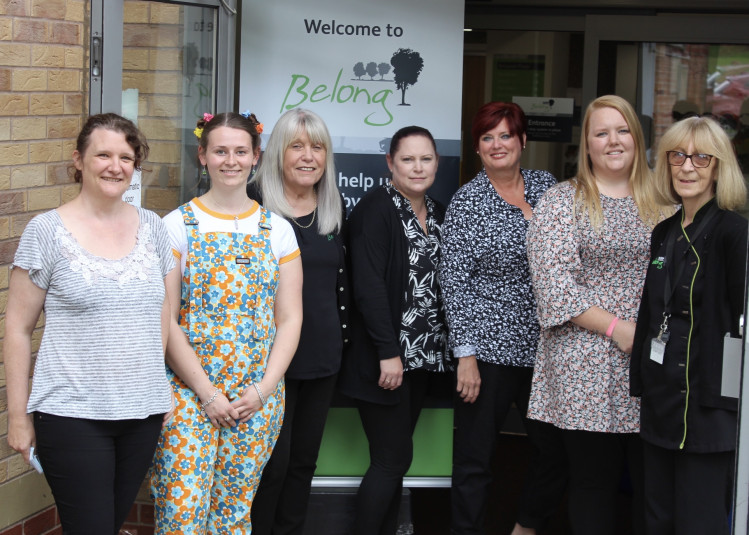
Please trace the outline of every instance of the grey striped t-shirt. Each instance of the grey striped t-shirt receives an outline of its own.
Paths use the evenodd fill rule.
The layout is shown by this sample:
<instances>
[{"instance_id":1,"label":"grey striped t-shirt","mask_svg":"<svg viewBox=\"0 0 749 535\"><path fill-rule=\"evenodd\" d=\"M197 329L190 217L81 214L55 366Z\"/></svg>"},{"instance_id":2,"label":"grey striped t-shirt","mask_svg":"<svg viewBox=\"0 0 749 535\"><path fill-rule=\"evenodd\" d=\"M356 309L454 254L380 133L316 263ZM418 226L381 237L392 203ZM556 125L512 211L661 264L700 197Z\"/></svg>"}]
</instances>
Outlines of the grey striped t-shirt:
<instances>
[{"instance_id":1,"label":"grey striped t-shirt","mask_svg":"<svg viewBox=\"0 0 749 535\"><path fill-rule=\"evenodd\" d=\"M66 229L56 210L33 217L25 229L15 256L14 266L27 270L33 283L47 292L44 305L46 324L34 371L32 390L27 408L28 412L39 411L62 416L102 420L138 419L168 411L171 405L171 388L166 377L161 334L161 314L165 291L163 278L175 265L162 222L153 212L139 208L140 224L135 248L121 260L111 260L95 256L84 250Z\"/></svg>"}]
</instances>

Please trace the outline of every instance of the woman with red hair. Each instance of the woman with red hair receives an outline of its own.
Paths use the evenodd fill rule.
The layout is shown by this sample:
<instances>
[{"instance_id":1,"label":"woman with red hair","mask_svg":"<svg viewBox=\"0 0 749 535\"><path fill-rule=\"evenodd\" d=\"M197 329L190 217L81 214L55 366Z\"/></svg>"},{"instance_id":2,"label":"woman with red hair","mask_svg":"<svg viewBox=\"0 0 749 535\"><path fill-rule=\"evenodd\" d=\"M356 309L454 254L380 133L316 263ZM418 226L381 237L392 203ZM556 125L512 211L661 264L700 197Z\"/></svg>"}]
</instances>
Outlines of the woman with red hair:
<instances>
[{"instance_id":1,"label":"woman with red hair","mask_svg":"<svg viewBox=\"0 0 749 535\"><path fill-rule=\"evenodd\" d=\"M440 281L445 301L451 347L457 360L457 400L455 406L455 429L452 490L452 535L482 533L491 479L491 461L498 436L510 408L514 402L524 418L528 403L536 351L540 331L526 253L525 235L535 207L545 191L557 182L547 171L520 169L520 157L526 145L526 118L521 108L513 103L491 102L479 109L472 126L474 148L485 166L476 177L457 191L448 208L443 229L443 248ZM534 451L513 534L534 534L557 505L566 481L563 455L554 445L554 429L546 424L525 421ZM561 455L561 462L545 462L550 456Z\"/></svg>"}]
</instances>

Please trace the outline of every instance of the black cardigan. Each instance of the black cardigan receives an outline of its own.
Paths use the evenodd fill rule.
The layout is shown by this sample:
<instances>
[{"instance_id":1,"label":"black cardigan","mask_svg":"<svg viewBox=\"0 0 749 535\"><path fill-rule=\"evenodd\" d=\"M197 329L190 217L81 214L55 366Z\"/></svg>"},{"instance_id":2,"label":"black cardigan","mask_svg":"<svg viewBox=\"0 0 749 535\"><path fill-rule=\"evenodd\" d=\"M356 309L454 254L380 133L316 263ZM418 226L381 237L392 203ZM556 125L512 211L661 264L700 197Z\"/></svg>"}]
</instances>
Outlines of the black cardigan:
<instances>
[{"instance_id":1,"label":"black cardigan","mask_svg":"<svg viewBox=\"0 0 749 535\"><path fill-rule=\"evenodd\" d=\"M354 298L352 303L350 319L351 327L350 335L351 343L345 351L339 385L342 392L353 398L381 404L398 404L401 390L386 390L379 387L380 366L379 361L402 355L399 335L409 268L408 259L408 244L403 228L403 224L389 195L382 186L366 194L354 208L350 215L348 229L350 272ZM444 206L434 200L434 216L439 224L443 224L445 211Z\"/></svg>"}]
</instances>

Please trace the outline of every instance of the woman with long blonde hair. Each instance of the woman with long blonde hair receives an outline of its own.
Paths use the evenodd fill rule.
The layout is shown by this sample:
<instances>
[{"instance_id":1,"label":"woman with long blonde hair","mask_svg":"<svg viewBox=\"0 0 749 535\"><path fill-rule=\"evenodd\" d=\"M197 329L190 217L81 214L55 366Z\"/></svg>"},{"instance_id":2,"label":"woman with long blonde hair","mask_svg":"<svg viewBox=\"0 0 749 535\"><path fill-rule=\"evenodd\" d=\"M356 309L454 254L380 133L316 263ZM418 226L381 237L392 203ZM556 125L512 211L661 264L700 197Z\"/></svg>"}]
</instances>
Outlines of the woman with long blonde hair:
<instances>
[{"instance_id":1,"label":"woman with long blonde hair","mask_svg":"<svg viewBox=\"0 0 749 535\"><path fill-rule=\"evenodd\" d=\"M575 535L613 533L617 492L625 460L629 460L634 487L633 534L641 531L641 446L639 440L639 400L629 395L629 354L632 349L636 317L647 263L650 232L666 209L657 204L650 171L647 165L643 133L632 106L619 96L609 95L597 98L587 108L583 124L577 177L549 189L536 209L527 237L529 262L542 330L534 373L528 417L551 423L562 430L570 472L569 503L570 519Z\"/></svg>"}]
</instances>

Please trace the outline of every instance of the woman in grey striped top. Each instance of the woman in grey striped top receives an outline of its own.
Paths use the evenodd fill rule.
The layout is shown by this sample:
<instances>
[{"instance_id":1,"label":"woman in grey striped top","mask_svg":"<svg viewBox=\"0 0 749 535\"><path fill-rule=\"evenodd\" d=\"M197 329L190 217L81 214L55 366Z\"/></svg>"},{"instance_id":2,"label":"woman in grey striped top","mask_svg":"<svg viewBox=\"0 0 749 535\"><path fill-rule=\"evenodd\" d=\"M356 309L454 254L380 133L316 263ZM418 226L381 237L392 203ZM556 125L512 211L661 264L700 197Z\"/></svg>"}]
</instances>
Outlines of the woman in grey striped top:
<instances>
[{"instance_id":1,"label":"woman in grey striped top","mask_svg":"<svg viewBox=\"0 0 749 535\"><path fill-rule=\"evenodd\" d=\"M172 407L172 395L164 366L165 324L169 319L163 278L175 267L166 234L158 215L125 203L121 197L128 190L133 172L147 156L148 144L132 122L114 114L90 116L79 135L73 157L76 181L82 183L79 195L61 207L33 218L21 236L11 275L7 308L4 348L8 403L8 440L11 447L35 463L34 448L57 504L64 533L117 533L126 518L151 461L163 419ZM32 335L43 309L45 313L45 330L35 363L32 388L29 393L28 382L32 360Z\"/></svg>"}]
</instances>

